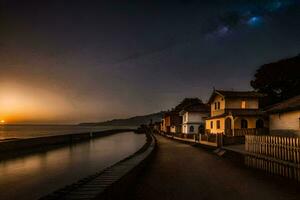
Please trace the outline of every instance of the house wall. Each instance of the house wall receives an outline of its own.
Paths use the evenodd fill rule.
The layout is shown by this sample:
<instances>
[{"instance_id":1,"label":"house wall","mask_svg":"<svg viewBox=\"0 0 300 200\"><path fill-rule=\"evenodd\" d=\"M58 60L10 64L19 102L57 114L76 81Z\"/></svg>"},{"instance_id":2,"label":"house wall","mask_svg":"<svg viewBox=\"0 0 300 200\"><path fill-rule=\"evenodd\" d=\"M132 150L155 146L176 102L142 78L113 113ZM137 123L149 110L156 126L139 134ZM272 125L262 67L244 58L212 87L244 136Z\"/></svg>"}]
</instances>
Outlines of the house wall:
<instances>
[{"instance_id":1,"label":"house wall","mask_svg":"<svg viewBox=\"0 0 300 200\"><path fill-rule=\"evenodd\" d=\"M271 134L277 132L288 133L294 133L300 136L300 110L296 111L292 111L279 114L270 114L269 119L269 126L271 133Z\"/></svg>"},{"instance_id":2,"label":"house wall","mask_svg":"<svg viewBox=\"0 0 300 200\"><path fill-rule=\"evenodd\" d=\"M176 133L176 126L171 126L170 131L172 133Z\"/></svg>"},{"instance_id":3,"label":"house wall","mask_svg":"<svg viewBox=\"0 0 300 200\"><path fill-rule=\"evenodd\" d=\"M161 131L163 132L167 132L167 127L166 126L165 119L166 118L162 119L161 126Z\"/></svg>"},{"instance_id":4,"label":"house wall","mask_svg":"<svg viewBox=\"0 0 300 200\"><path fill-rule=\"evenodd\" d=\"M212 119L206 120L205 127L205 129L210 130L211 133L213 134L222 133L224 132L225 124L224 125L225 119L223 118L215 118L217 119ZM217 128L217 121L220 121L220 128ZM211 128L211 122L213 122L213 128Z\"/></svg>"},{"instance_id":5,"label":"house wall","mask_svg":"<svg viewBox=\"0 0 300 200\"><path fill-rule=\"evenodd\" d=\"M171 116L167 116L166 118L165 116L165 126L171 126Z\"/></svg>"},{"instance_id":6,"label":"house wall","mask_svg":"<svg viewBox=\"0 0 300 200\"><path fill-rule=\"evenodd\" d=\"M209 130L210 130L211 133L224 133L225 125L225 120L227 117L225 118L219 118L206 120L206 124L205 128ZM248 128L250 129L252 128L256 128L256 121L261 118L251 116L253 117L236 117L232 126L233 129L241 129L241 120L243 119L247 120L248 124ZM220 127L218 130L217 126L217 123L218 119L220 122ZM213 127L211 130L211 120L213 123ZM265 121L264 122L264 126L267 127L267 125Z\"/></svg>"},{"instance_id":7,"label":"house wall","mask_svg":"<svg viewBox=\"0 0 300 200\"><path fill-rule=\"evenodd\" d=\"M225 107L228 109L241 109L242 101L244 101L246 102L246 106L245 109L258 109L259 107L259 103L257 98L249 98L245 99L241 98L232 98L230 99L226 99Z\"/></svg>"},{"instance_id":8,"label":"house wall","mask_svg":"<svg viewBox=\"0 0 300 200\"><path fill-rule=\"evenodd\" d=\"M250 129L251 128L256 128L256 121L260 118L256 117L238 117L234 119L234 129L241 129L241 120L243 119L247 120L248 124L248 128Z\"/></svg>"},{"instance_id":9,"label":"house wall","mask_svg":"<svg viewBox=\"0 0 300 200\"><path fill-rule=\"evenodd\" d=\"M214 100L211 104L211 116L214 116L219 115L224 113L225 105L225 100L222 96L218 95L217 95ZM216 108L218 109L215 109L215 103L218 103L216 102L220 102L220 109Z\"/></svg>"},{"instance_id":10,"label":"house wall","mask_svg":"<svg viewBox=\"0 0 300 200\"><path fill-rule=\"evenodd\" d=\"M197 124L183 124L182 129L182 133L189 134L197 134L199 131L198 132L200 124L199 123ZM192 126L194 127L194 131L192 132L190 131L190 127Z\"/></svg>"},{"instance_id":11,"label":"house wall","mask_svg":"<svg viewBox=\"0 0 300 200\"><path fill-rule=\"evenodd\" d=\"M204 122L203 117L207 117L207 115L202 113L196 112L186 112L183 116L182 121L183 119L183 123L200 123Z\"/></svg>"}]
</instances>

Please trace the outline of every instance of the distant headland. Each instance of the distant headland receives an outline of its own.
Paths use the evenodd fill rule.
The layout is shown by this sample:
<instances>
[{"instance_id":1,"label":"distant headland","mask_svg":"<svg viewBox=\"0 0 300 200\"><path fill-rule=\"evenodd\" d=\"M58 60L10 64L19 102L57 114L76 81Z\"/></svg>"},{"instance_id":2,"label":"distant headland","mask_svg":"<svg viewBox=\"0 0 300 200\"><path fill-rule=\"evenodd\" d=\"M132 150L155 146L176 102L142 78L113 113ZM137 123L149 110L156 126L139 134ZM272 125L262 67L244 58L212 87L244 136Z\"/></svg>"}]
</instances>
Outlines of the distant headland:
<instances>
[{"instance_id":1,"label":"distant headland","mask_svg":"<svg viewBox=\"0 0 300 200\"><path fill-rule=\"evenodd\" d=\"M165 112L163 111L160 112L146 115L141 116L137 116L125 119L115 119L107 121L101 122L89 122L81 123L78 125L83 126L139 126L142 124L148 124L151 120L154 124L154 122L160 122L162 117Z\"/></svg>"}]
</instances>

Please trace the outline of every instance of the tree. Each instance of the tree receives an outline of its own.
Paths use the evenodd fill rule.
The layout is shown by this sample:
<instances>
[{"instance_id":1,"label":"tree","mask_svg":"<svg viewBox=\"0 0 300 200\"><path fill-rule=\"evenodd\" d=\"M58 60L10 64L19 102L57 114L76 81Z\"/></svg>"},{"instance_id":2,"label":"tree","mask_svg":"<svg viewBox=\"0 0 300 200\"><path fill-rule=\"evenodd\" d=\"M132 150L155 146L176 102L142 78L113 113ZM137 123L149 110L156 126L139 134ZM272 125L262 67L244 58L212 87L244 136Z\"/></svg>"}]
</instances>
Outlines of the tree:
<instances>
[{"instance_id":1,"label":"tree","mask_svg":"<svg viewBox=\"0 0 300 200\"><path fill-rule=\"evenodd\" d=\"M267 95L263 102L263 106L267 106L287 99L300 94L300 53L298 56L286 59L281 60L273 63L265 64L259 67L256 72L253 79L250 84L257 91L263 93Z\"/></svg>"},{"instance_id":2,"label":"tree","mask_svg":"<svg viewBox=\"0 0 300 200\"><path fill-rule=\"evenodd\" d=\"M203 103L201 99L197 98L186 98L182 100L179 105L176 106L174 110L179 112L184 108L191 105L199 104Z\"/></svg>"}]
</instances>

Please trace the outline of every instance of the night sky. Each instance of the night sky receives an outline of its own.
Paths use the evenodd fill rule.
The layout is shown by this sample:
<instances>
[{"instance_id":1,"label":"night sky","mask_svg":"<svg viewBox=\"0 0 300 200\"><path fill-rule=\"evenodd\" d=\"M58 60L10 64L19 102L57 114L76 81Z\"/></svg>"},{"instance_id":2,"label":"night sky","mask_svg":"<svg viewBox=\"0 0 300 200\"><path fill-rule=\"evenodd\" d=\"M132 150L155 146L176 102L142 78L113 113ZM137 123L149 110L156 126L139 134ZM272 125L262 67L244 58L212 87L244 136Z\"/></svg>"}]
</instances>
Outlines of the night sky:
<instances>
[{"instance_id":1,"label":"night sky","mask_svg":"<svg viewBox=\"0 0 300 200\"><path fill-rule=\"evenodd\" d=\"M185 97L199 97L206 101L214 87L224 89L247 90L251 89L249 83L255 71L260 65L300 54L300 1L296 0L225 0L174 0L170 1L130 0L89 1L83 0L0 0L0 118L12 123L74 123L84 121L95 121L139 115L165 110L174 106Z\"/></svg>"}]
</instances>

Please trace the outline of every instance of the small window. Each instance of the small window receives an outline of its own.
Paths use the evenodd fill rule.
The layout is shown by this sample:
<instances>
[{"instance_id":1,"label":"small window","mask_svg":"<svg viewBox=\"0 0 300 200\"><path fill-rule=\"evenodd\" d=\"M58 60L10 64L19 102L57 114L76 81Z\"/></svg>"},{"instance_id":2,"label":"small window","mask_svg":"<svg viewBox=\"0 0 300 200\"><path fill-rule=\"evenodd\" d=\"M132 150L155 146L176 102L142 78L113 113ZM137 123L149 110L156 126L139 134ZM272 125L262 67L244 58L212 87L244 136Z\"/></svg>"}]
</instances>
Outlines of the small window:
<instances>
[{"instance_id":1,"label":"small window","mask_svg":"<svg viewBox=\"0 0 300 200\"><path fill-rule=\"evenodd\" d=\"M215 110L217 110L217 102L213 103L215 104Z\"/></svg>"},{"instance_id":2,"label":"small window","mask_svg":"<svg viewBox=\"0 0 300 200\"><path fill-rule=\"evenodd\" d=\"M194 132L194 126L190 126L190 132Z\"/></svg>"},{"instance_id":3,"label":"small window","mask_svg":"<svg viewBox=\"0 0 300 200\"><path fill-rule=\"evenodd\" d=\"M241 108L244 109L246 108L246 101L242 101L241 104Z\"/></svg>"},{"instance_id":4,"label":"small window","mask_svg":"<svg viewBox=\"0 0 300 200\"><path fill-rule=\"evenodd\" d=\"M220 109L220 102L218 102L217 105L218 105L218 109Z\"/></svg>"},{"instance_id":5,"label":"small window","mask_svg":"<svg viewBox=\"0 0 300 200\"><path fill-rule=\"evenodd\" d=\"M211 129L213 129L213 121L211 121L210 124Z\"/></svg>"},{"instance_id":6,"label":"small window","mask_svg":"<svg viewBox=\"0 0 300 200\"><path fill-rule=\"evenodd\" d=\"M217 120L217 124L216 127L217 125L217 129L220 129L220 120Z\"/></svg>"}]
</instances>

